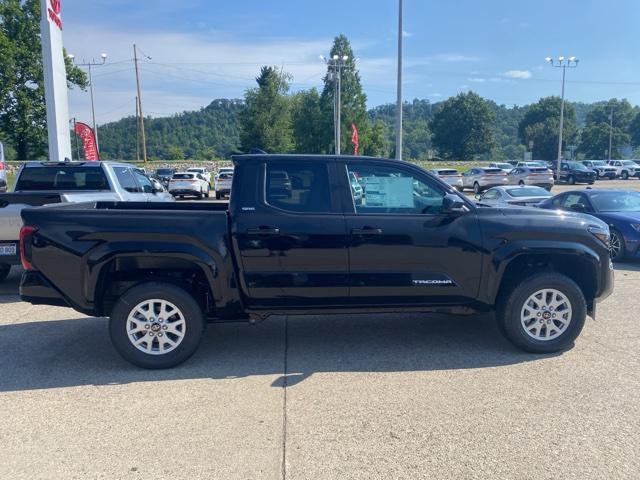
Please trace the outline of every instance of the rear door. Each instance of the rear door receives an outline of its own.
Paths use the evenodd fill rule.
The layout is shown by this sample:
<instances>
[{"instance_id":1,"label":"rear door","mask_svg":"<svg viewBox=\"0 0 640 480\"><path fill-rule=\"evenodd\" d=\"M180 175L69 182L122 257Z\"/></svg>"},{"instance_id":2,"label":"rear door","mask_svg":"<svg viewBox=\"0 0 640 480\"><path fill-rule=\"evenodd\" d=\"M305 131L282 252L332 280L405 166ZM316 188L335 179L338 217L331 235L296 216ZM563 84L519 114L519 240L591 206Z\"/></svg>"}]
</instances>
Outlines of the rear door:
<instances>
[{"instance_id":1,"label":"rear door","mask_svg":"<svg viewBox=\"0 0 640 480\"><path fill-rule=\"evenodd\" d=\"M336 187L331 172L335 167L332 161L296 157L295 159L271 159L258 165L256 190L243 194L242 198L255 198L257 202L242 206L233 219L232 231L235 247L242 263L241 282L251 307L300 307L348 304L348 253L345 221Z\"/></svg>"},{"instance_id":2,"label":"rear door","mask_svg":"<svg viewBox=\"0 0 640 480\"><path fill-rule=\"evenodd\" d=\"M481 238L476 214L471 209L465 214L448 215L441 212L445 190L439 183L416 167L399 165L395 162L355 161L340 165L346 186L347 173L352 173L359 179L364 191L362 201L358 204L351 198L345 198L346 224L349 235L350 281L350 297L352 305L399 306L467 303L473 300L478 292L481 268ZM341 188L342 192L349 193L349 188Z\"/></svg>"},{"instance_id":3,"label":"rear door","mask_svg":"<svg viewBox=\"0 0 640 480\"><path fill-rule=\"evenodd\" d=\"M129 201L148 201L147 195L142 192L142 188L137 181L132 168L124 166L113 166L113 170L116 176L116 178L120 186L119 192L122 197L122 200Z\"/></svg>"}]
</instances>

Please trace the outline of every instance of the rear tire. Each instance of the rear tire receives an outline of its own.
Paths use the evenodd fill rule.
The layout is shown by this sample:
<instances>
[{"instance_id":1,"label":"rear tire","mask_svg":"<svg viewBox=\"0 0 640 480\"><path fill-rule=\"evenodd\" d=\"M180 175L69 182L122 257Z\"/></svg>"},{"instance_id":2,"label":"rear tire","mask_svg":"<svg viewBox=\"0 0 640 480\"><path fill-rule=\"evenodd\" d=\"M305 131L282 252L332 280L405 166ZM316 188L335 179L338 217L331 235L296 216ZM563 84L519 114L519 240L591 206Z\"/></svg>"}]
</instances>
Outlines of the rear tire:
<instances>
[{"instance_id":1,"label":"rear tire","mask_svg":"<svg viewBox=\"0 0 640 480\"><path fill-rule=\"evenodd\" d=\"M3 282L8 276L11 270L11 265L2 263L1 265L0 263L0 282Z\"/></svg>"},{"instance_id":2,"label":"rear tire","mask_svg":"<svg viewBox=\"0 0 640 480\"><path fill-rule=\"evenodd\" d=\"M221 194L218 192L215 193L216 199L216 200L220 200L221 198Z\"/></svg>"},{"instance_id":3,"label":"rear tire","mask_svg":"<svg viewBox=\"0 0 640 480\"><path fill-rule=\"evenodd\" d=\"M112 311L109 323L110 337L115 348L124 359L137 366L149 369L171 368L185 361L197 350L206 326L202 310L194 298L183 289L170 284L158 282L148 282L132 288L119 298ZM156 310L144 309L152 304ZM141 326L140 331L134 331L137 325ZM160 302L166 302L164 311ZM163 312L167 314L167 318L162 318ZM161 353L161 348L166 349L166 353ZM161 337L165 343L160 345ZM142 341L137 346L133 343ZM169 342L176 344L173 348Z\"/></svg>"},{"instance_id":4,"label":"rear tire","mask_svg":"<svg viewBox=\"0 0 640 480\"><path fill-rule=\"evenodd\" d=\"M525 186L525 182L522 180L519 181L519 186Z\"/></svg>"},{"instance_id":5,"label":"rear tire","mask_svg":"<svg viewBox=\"0 0 640 480\"><path fill-rule=\"evenodd\" d=\"M627 171L623 171L621 175L621 179L623 180L627 180L629 177L629 173Z\"/></svg>"},{"instance_id":6,"label":"rear tire","mask_svg":"<svg viewBox=\"0 0 640 480\"><path fill-rule=\"evenodd\" d=\"M567 276L552 272L543 272L523 280L504 296L498 307L497 318L499 328L514 345L523 350L534 353L551 353L561 351L571 346L582 330L586 319L587 310L585 297L578 285Z\"/></svg>"},{"instance_id":7,"label":"rear tire","mask_svg":"<svg viewBox=\"0 0 640 480\"><path fill-rule=\"evenodd\" d=\"M576 181L575 182L575 177L572 175L570 175L567 180L570 185L575 185Z\"/></svg>"}]
</instances>

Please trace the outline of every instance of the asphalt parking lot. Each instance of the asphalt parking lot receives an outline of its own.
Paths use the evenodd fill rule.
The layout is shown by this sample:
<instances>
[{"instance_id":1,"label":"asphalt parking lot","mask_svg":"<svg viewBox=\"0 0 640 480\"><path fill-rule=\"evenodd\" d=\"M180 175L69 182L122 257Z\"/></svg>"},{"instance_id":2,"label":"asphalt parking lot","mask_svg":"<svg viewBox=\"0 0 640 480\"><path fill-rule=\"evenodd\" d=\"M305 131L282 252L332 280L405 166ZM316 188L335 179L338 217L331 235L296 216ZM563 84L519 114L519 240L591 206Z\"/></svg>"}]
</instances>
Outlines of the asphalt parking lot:
<instances>
[{"instance_id":1,"label":"asphalt parking lot","mask_svg":"<svg viewBox=\"0 0 640 480\"><path fill-rule=\"evenodd\" d=\"M640 264L617 265L615 293L599 307L597 320L589 320L574 347L563 354L550 356L523 354L501 338L491 317L441 318L418 315L273 317L258 325L232 324L210 326L199 352L187 363L168 371L144 371L125 363L111 347L105 319L86 318L70 309L27 305L17 297L18 268L0 288L0 479L132 478L139 479L323 479L327 478L532 479L634 479L640 470L640 331L638 324ZM597 182L597 186L625 187L625 182ZM640 180L629 180L630 186L640 186Z\"/></svg>"}]
</instances>

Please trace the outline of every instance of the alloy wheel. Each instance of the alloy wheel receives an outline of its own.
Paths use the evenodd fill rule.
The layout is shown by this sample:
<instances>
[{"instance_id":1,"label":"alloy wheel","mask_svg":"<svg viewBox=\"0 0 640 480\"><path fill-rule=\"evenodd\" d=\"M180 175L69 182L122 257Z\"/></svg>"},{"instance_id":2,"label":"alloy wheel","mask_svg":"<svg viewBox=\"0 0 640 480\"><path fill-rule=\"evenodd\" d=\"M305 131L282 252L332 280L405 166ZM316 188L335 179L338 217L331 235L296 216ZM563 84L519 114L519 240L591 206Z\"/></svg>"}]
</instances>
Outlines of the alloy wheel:
<instances>
[{"instance_id":1,"label":"alloy wheel","mask_svg":"<svg viewBox=\"0 0 640 480\"><path fill-rule=\"evenodd\" d=\"M610 255L611 259L617 259L621 256L622 250L622 242L620 238L616 232L610 231Z\"/></svg>"},{"instance_id":2,"label":"alloy wheel","mask_svg":"<svg viewBox=\"0 0 640 480\"><path fill-rule=\"evenodd\" d=\"M562 335L567 329L572 319L572 307L571 303L566 295L560 291L555 289L543 289L537 291L528 297L523 306L521 312L521 324L527 334L536 340L543 341L548 341L556 339Z\"/></svg>"},{"instance_id":3,"label":"alloy wheel","mask_svg":"<svg viewBox=\"0 0 640 480\"><path fill-rule=\"evenodd\" d=\"M138 304L129 313L126 324L127 337L134 347L146 354L155 355L162 355L170 352L177 348L184 339L186 331L186 323L183 313L173 304L163 299L149 299Z\"/></svg>"}]
</instances>

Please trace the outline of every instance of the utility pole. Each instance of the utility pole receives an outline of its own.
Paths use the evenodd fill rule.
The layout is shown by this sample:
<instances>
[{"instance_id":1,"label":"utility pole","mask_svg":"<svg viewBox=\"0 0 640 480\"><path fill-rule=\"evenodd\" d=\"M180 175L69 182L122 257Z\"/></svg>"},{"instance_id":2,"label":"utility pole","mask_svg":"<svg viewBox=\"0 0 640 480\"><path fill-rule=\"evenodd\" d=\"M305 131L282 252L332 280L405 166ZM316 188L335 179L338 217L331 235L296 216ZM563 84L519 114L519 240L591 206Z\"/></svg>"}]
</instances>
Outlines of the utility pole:
<instances>
[{"instance_id":1,"label":"utility pole","mask_svg":"<svg viewBox=\"0 0 640 480\"><path fill-rule=\"evenodd\" d=\"M348 55L341 55L335 54L329 58L327 58L322 55L320 57L327 65L329 69L329 79L334 82L334 135L335 155L341 155L341 73L346 64L349 59Z\"/></svg>"},{"instance_id":2,"label":"utility pole","mask_svg":"<svg viewBox=\"0 0 640 480\"><path fill-rule=\"evenodd\" d=\"M146 165L147 159L146 143L144 125L144 118L142 106L142 102L140 84L138 64L137 51L136 45L134 43L133 47L134 53L134 60L136 77L137 91L137 105L139 113L140 129L141 138L142 142L142 148L143 160Z\"/></svg>"},{"instance_id":3,"label":"utility pole","mask_svg":"<svg viewBox=\"0 0 640 480\"><path fill-rule=\"evenodd\" d=\"M396 115L396 152L395 159L402 160L402 148L403 144L402 131L403 114L402 109L402 72L403 50L403 0L399 0L398 27L397 79L397 92Z\"/></svg>"},{"instance_id":4,"label":"utility pole","mask_svg":"<svg viewBox=\"0 0 640 480\"><path fill-rule=\"evenodd\" d=\"M612 144L613 124L613 113L614 107L615 106L611 105L610 118L609 117L610 122L609 143L608 155L608 159L610 162L612 155Z\"/></svg>"},{"instance_id":5,"label":"utility pole","mask_svg":"<svg viewBox=\"0 0 640 480\"><path fill-rule=\"evenodd\" d=\"M564 118L565 88L566 68L577 68L579 60L573 56L567 59L563 56L561 56L556 60L548 56L545 60L549 62L553 67L562 68L562 75L561 106L559 128L558 157L557 155L557 178L560 179L562 156L563 126Z\"/></svg>"},{"instance_id":6,"label":"utility pole","mask_svg":"<svg viewBox=\"0 0 640 480\"><path fill-rule=\"evenodd\" d=\"M94 96L92 76L92 67L97 66L101 66L105 64L107 59L107 54L102 52L101 57L102 62L97 62L94 60L87 62L83 59L83 63L75 63L75 56L71 54L67 55L77 67L88 67L88 70L90 93L92 116L92 123L96 146L96 149L99 153L99 146L98 133L95 114Z\"/></svg>"},{"instance_id":7,"label":"utility pole","mask_svg":"<svg viewBox=\"0 0 640 480\"><path fill-rule=\"evenodd\" d=\"M138 103L138 98L136 95L135 99L136 117L136 161L139 162L140 160L140 151L139 153L140 147L140 131L138 119L139 114Z\"/></svg>"}]
</instances>

